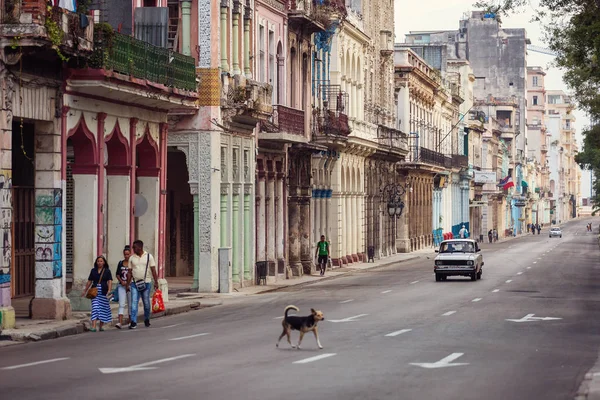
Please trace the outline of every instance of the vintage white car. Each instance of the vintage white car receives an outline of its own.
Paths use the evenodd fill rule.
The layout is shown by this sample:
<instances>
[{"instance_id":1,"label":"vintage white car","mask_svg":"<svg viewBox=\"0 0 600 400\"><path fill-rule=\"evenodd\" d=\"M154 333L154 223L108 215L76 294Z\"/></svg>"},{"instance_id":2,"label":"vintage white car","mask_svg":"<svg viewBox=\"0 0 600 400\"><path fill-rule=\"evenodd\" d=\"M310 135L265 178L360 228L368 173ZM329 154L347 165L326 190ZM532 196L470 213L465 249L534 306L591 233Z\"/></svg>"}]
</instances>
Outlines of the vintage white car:
<instances>
[{"instance_id":1,"label":"vintage white car","mask_svg":"<svg viewBox=\"0 0 600 400\"><path fill-rule=\"evenodd\" d=\"M481 278L484 263L482 254L477 242L472 239L452 239L443 241L440 245L439 249L434 250L438 253L435 259L434 272L437 281L445 280L449 276L468 276L474 281Z\"/></svg>"}]
</instances>

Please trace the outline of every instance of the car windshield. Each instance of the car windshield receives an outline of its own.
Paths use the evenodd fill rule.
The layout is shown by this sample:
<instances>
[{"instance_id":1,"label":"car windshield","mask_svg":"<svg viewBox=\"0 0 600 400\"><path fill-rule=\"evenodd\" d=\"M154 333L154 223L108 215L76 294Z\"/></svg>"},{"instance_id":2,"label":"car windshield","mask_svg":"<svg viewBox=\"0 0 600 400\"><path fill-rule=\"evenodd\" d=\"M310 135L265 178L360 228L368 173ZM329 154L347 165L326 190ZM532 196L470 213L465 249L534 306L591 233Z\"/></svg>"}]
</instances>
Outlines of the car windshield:
<instances>
[{"instance_id":1,"label":"car windshield","mask_svg":"<svg viewBox=\"0 0 600 400\"><path fill-rule=\"evenodd\" d=\"M458 241L456 242L445 242L441 244L440 249L440 253L452 253L456 252L469 253L474 253L475 249L473 243L469 242L462 242Z\"/></svg>"},{"instance_id":2,"label":"car windshield","mask_svg":"<svg viewBox=\"0 0 600 400\"><path fill-rule=\"evenodd\" d=\"M560 231L560 228L551 228L552 231Z\"/></svg>"}]
</instances>

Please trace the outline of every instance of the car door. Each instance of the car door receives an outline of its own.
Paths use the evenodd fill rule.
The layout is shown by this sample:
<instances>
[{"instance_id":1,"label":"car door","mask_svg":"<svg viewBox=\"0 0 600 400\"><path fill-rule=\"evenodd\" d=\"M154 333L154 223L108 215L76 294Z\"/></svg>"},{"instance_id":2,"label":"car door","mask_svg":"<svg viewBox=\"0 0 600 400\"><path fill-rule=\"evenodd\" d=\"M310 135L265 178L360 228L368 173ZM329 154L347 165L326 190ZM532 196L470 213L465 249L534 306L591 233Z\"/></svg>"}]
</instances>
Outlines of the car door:
<instances>
[{"instance_id":1,"label":"car door","mask_svg":"<svg viewBox=\"0 0 600 400\"><path fill-rule=\"evenodd\" d=\"M477 242L475 242L476 259L476 263L479 267L479 270L482 266L482 257L481 250Z\"/></svg>"}]
</instances>

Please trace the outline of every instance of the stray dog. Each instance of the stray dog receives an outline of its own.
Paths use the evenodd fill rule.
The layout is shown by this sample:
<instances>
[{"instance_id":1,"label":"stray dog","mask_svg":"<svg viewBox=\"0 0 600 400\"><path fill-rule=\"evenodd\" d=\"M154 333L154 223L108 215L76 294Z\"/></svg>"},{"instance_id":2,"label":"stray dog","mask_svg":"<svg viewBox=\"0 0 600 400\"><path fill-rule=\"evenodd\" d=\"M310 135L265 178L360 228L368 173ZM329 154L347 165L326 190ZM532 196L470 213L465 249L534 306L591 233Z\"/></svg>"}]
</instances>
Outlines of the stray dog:
<instances>
[{"instance_id":1,"label":"stray dog","mask_svg":"<svg viewBox=\"0 0 600 400\"><path fill-rule=\"evenodd\" d=\"M282 338L287 335L287 340L291 347L300 349L300 347L304 334L312 331L316 339L318 347L321 349L323 348L319 340L317 326L318 322L324 320L324 316L323 312L311 309L311 315L307 316L288 316L289 309L290 310L300 311L295 305L290 305L285 308L283 322L282 320L283 331L277 342L276 346L277 348ZM300 334L297 346L294 346L291 342L291 330L297 330Z\"/></svg>"}]
</instances>

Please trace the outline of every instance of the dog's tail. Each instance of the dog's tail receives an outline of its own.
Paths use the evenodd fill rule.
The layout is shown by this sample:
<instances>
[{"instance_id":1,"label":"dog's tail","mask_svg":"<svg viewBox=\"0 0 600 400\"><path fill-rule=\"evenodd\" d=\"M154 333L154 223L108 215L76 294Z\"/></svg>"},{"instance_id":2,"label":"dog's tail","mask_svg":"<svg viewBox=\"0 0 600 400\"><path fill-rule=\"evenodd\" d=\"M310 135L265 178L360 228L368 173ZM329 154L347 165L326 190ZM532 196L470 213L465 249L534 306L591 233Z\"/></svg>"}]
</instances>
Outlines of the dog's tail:
<instances>
[{"instance_id":1,"label":"dog's tail","mask_svg":"<svg viewBox=\"0 0 600 400\"><path fill-rule=\"evenodd\" d=\"M289 310L295 310L297 313L299 310L299 308L293 305L289 305L285 308L284 313L284 318L286 318L287 320Z\"/></svg>"}]
</instances>

